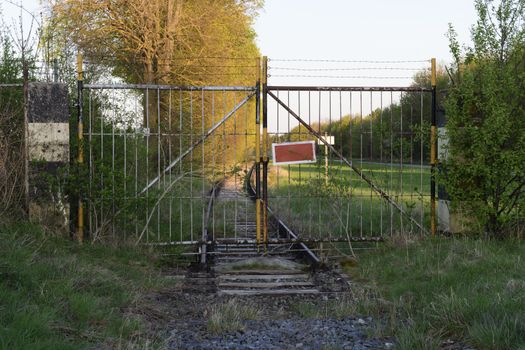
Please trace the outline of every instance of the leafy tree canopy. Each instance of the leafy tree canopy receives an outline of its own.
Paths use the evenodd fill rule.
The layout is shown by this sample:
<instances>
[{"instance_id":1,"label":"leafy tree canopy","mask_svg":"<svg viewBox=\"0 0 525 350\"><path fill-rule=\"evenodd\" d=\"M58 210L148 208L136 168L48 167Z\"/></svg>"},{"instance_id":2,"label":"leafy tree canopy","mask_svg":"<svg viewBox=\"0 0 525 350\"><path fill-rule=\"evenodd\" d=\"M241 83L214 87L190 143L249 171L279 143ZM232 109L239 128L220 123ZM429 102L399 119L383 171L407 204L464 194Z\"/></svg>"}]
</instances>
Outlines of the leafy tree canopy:
<instances>
[{"instance_id":1,"label":"leafy tree canopy","mask_svg":"<svg viewBox=\"0 0 525 350\"><path fill-rule=\"evenodd\" d=\"M525 0L477 0L475 4L478 18L471 31L473 46L461 48L452 25L449 31L450 48L455 60L451 73L452 85L445 104L447 117L448 150L449 158L444 164L446 175L443 179L456 209L462 209L484 232L501 237L516 225L524 210L525 176L525 107L525 52L524 38Z\"/></svg>"}]
</instances>

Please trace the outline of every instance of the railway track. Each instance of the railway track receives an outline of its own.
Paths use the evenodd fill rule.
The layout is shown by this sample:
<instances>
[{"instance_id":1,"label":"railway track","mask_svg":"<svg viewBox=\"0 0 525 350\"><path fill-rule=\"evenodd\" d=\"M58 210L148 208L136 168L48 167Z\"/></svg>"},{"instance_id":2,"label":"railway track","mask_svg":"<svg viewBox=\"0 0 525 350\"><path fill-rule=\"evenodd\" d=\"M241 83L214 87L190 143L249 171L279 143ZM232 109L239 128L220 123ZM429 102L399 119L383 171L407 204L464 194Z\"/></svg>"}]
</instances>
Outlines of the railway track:
<instances>
[{"instance_id":1,"label":"railway track","mask_svg":"<svg viewBox=\"0 0 525 350\"><path fill-rule=\"evenodd\" d=\"M291 244L270 243L266 246L256 245L256 228L255 205L244 190L245 186L238 186L238 182L233 177L225 180L221 189L215 199L216 204L235 206L235 217L227 224L234 229L231 235L215 239L215 244L209 254L213 259L212 272L215 277L216 290L219 295L245 296L252 295L285 295L316 294L320 293L309 272L309 266L298 259L296 254L290 251ZM268 236L277 240L279 227L270 225Z\"/></svg>"}]
</instances>

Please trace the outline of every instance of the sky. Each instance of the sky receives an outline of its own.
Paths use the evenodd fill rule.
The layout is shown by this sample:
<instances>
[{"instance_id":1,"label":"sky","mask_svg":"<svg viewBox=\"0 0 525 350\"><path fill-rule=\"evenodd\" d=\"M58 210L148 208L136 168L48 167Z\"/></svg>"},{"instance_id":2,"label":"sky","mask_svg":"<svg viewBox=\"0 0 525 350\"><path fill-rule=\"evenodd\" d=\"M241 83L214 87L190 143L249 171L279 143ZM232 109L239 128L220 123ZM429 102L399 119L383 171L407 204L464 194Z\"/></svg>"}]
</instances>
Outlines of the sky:
<instances>
[{"instance_id":1,"label":"sky","mask_svg":"<svg viewBox=\"0 0 525 350\"><path fill-rule=\"evenodd\" d=\"M255 22L255 30L258 36L257 41L262 53L271 58L347 59L348 60L364 59L385 60L417 60L435 57L441 61L450 61L451 57L446 36L449 22L454 25L459 35L460 42L469 42L470 28L476 17L472 0L265 0L265 5ZM39 0L0 0L0 5L5 22L9 24L18 17L20 10L9 2L20 3L28 10L39 16ZM28 23L29 17L24 13L24 18Z\"/></svg>"},{"instance_id":2,"label":"sky","mask_svg":"<svg viewBox=\"0 0 525 350\"><path fill-rule=\"evenodd\" d=\"M414 72L431 67L429 61L434 56L440 64L449 64L451 60L446 34L450 23L455 27L460 43L470 44L470 29L476 19L473 0L265 0L265 4L254 24L258 45L262 54L269 57L269 85L360 86L410 86ZM341 105L338 111L327 110L328 101L323 100L326 96L320 98L313 108L321 112L312 114L312 118L319 118L319 114L326 115L332 113L336 116L351 113L366 113L380 105L383 96L365 97L361 102L358 95L347 96L334 96L335 104ZM8 2L20 3L20 0L0 0L4 22L9 24L20 15L20 10ZM22 0L23 7L39 16L39 0ZM310 109L303 96L302 102L295 102L296 108ZM23 13L25 22L29 23L30 17ZM291 100L297 101L301 96L291 96ZM270 111L273 118L279 119L274 111ZM394 95L393 102L400 97Z\"/></svg>"},{"instance_id":3,"label":"sky","mask_svg":"<svg viewBox=\"0 0 525 350\"><path fill-rule=\"evenodd\" d=\"M302 84L355 85L407 85L410 79L380 79L381 76L405 76L410 77L412 73L377 69L384 68L401 67L394 64L376 64L371 67L375 70L353 71L343 69L369 67L370 64L359 64L352 62L280 62L276 59L375 60L428 60L434 56L442 64L450 63L451 59L446 35L449 23L453 24L458 34L458 38L461 43L470 43L470 29L476 18L473 0L291 0L266 0L264 8L260 13L254 27L258 36L257 42L263 55L267 55L270 60L270 82L280 84L292 80ZM315 75L315 79L290 77L290 68L303 69L303 75ZM404 68L428 68L429 62L418 62L413 64L404 64ZM357 76L375 76L377 79L354 79L345 77ZM288 70L272 71L271 66L284 66ZM333 71L309 71L313 68L334 69ZM340 78L318 78L336 75ZM284 80L277 77L284 74L287 75Z\"/></svg>"},{"instance_id":4,"label":"sky","mask_svg":"<svg viewBox=\"0 0 525 350\"><path fill-rule=\"evenodd\" d=\"M265 5L256 22L255 29L258 35L258 43L262 53L270 57L291 58L377 59L424 59L432 57L447 61L451 59L445 35L448 29L448 24L452 23L458 32L461 43L469 40L471 26L475 21L476 17L473 0L291 0L265 0Z\"/></svg>"}]
</instances>

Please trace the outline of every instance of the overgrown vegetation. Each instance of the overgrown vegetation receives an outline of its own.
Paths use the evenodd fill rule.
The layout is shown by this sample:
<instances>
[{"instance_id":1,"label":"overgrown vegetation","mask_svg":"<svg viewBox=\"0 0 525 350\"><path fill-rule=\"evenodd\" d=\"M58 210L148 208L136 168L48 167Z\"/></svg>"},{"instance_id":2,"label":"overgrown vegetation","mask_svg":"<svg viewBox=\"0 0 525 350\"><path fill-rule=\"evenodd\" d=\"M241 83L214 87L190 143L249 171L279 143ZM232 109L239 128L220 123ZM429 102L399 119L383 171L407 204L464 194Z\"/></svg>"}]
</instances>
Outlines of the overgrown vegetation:
<instances>
[{"instance_id":1,"label":"overgrown vegetation","mask_svg":"<svg viewBox=\"0 0 525 350\"><path fill-rule=\"evenodd\" d=\"M412 241L404 237L400 238L380 249L360 254L359 266L349 268L348 272L356 282L367 285L388 302L378 304L388 306L383 309L377 307L355 308L359 311L387 319L380 327L396 336L399 349L439 349L441 344L449 339L466 343L478 349L523 349L525 345L525 282L523 274L523 257L525 253L525 244L520 241L497 241L469 238L441 238ZM370 297L356 298L357 303L371 304Z\"/></svg>"},{"instance_id":2,"label":"overgrown vegetation","mask_svg":"<svg viewBox=\"0 0 525 350\"><path fill-rule=\"evenodd\" d=\"M97 346L126 349L135 348L139 349L160 347L163 341L153 331L141 309L147 304L144 296L149 292L169 286L170 282L159 274L156 260L149 251L133 247L90 245L80 246L74 242L66 241L62 238L52 238L39 227L29 224L19 223L15 225L0 225L0 317L0 349L76 349Z\"/></svg>"},{"instance_id":3,"label":"overgrown vegetation","mask_svg":"<svg viewBox=\"0 0 525 350\"><path fill-rule=\"evenodd\" d=\"M0 215L18 214L25 209L24 197L24 185L23 181L25 169L23 159L24 148L23 127L23 111L21 107L23 104L23 91L21 87L0 87L0 133ZM5 31L0 31L0 83L18 84L22 82L22 62L17 59L16 53L11 40Z\"/></svg>"},{"instance_id":4,"label":"overgrown vegetation","mask_svg":"<svg viewBox=\"0 0 525 350\"><path fill-rule=\"evenodd\" d=\"M525 109L523 103L525 99L525 67L523 63L525 30L525 0L476 0L478 19L472 30L473 46L462 51L452 27L449 32L451 50L455 60L451 72L452 86L446 99L447 133L449 139L448 160L444 163L445 175L442 180L446 185L456 210L463 210L467 217L476 219L467 221L473 231L482 231L498 237L514 233L521 229L525 205L525 169L523 165L525 158Z\"/></svg>"}]
</instances>

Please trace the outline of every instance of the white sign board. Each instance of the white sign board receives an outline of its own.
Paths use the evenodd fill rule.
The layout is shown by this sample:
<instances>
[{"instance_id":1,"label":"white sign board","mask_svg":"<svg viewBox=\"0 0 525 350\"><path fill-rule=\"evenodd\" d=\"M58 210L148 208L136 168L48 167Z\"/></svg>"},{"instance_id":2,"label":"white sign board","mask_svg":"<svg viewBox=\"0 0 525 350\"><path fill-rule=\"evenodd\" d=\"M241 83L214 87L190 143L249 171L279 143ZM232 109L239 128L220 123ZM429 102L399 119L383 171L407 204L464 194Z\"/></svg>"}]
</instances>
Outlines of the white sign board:
<instances>
[{"instance_id":1,"label":"white sign board","mask_svg":"<svg viewBox=\"0 0 525 350\"><path fill-rule=\"evenodd\" d=\"M335 143L335 137L333 136L321 136L323 139L327 141L329 145L334 145ZM320 145L324 145L325 143L322 142L321 139L317 139L317 143Z\"/></svg>"}]
</instances>

